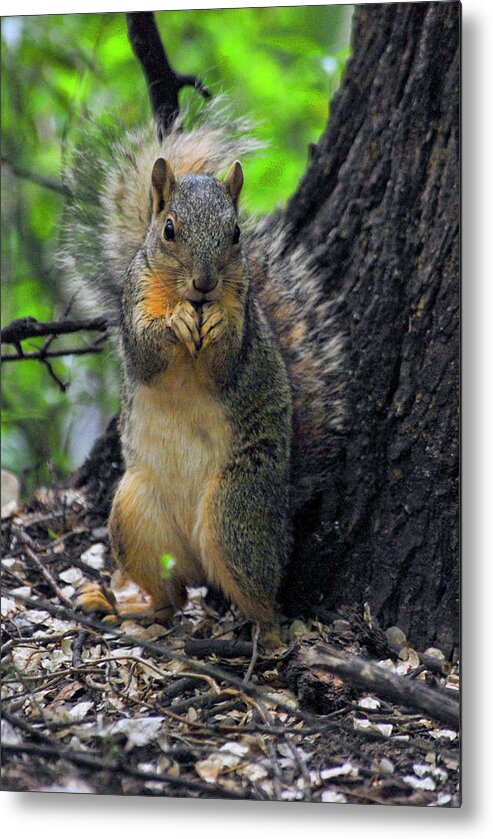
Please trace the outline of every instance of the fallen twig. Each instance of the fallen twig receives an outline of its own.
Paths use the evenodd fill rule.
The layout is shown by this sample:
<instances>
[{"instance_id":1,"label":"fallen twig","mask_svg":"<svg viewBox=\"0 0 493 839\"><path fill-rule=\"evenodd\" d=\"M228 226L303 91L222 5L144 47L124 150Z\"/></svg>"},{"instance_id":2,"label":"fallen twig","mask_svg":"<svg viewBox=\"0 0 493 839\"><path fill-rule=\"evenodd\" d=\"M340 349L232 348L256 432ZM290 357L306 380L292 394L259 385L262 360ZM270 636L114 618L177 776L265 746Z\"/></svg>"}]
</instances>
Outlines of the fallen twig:
<instances>
[{"instance_id":1,"label":"fallen twig","mask_svg":"<svg viewBox=\"0 0 493 839\"><path fill-rule=\"evenodd\" d=\"M35 565L38 570L51 587L62 603L69 608L72 608L72 603L61 590L51 574L36 555L33 549L34 545L28 534L24 532L21 528L17 527L15 528L17 537L23 546L23 551Z\"/></svg>"},{"instance_id":2,"label":"fallen twig","mask_svg":"<svg viewBox=\"0 0 493 839\"><path fill-rule=\"evenodd\" d=\"M361 689L373 692L393 702L420 709L433 718L458 727L460 723L460 710L458 702L450 697L391 672L374 663L355 656L349 656L340 650L319 643L315 648L300 650L299 656L304 664L311 668L317 668L331 672Z\"/></svg>"},{"instance_id":3,"label":"fallen twig","mask_svg":"<svg viewBox=\"0 0 493 839\"><path fill-rule=\"evenodd\" d=\"M84 644L88 636L88 632L85 630L80 630L77 636L73 643L72 650L72 667L75 668L79 667L82 663L82 653Z\"/></svg>"},{"instance_id":4,"label":"fallen twig","mask_svg":"<svg viewBox=\"0 0 493 839\"><path fill-rule=\"evenodd\" d=\"M451 672L452 666L450 662L444 659L436 658L428 655L417 650L415 651L423 670L427 670L441 676L447 676ZM401 645L389 639L387 639L388 646L393 653L399 655L402 651L406 649L407 644Z\"/></svg>"},{"instance_id":5,"label":"fallen twig","mask_svg":"<svg viewBox=\"0 0 493 839\"><path fill-rule=\"evenodd\" d=\"M190 639L185 644L185 654L200 657L205 657L215 655L222 658L252 657L254 648L252 642L242 641L235 639L231 640L199 639Z\"/></svg>"},{"instance_id":6,"label":"fallen twig","mask_svg":"<svg viewBox=\"0 0 493 839\"><path fill-rule=\"evenodd\" d=\"M184 788L192 791L204 793L209 797L218 797L232 799L251 799L253 795L238 790L232 791L223 786L177 777L164 773L145 772L131 767L126 761L115 760L111 763L93 756L87 752L71 750L58 747L24 743L18 744L3 743L2 748L4 752L36 755L41 757L52 758L68 761L84 768L125 775L141 780L162 782L176 788Z\"/></svg>"},{"instance_id":7,"label":"fallen twig","mask_svg":"<svg viewBox=\"0 0 493 839\"><path fill-rule=\"evenodd\" d=\"M252 652L250 662L246 673L244 679L244 684L249 682L258 657L258 643L260 632L260 625L257 620L252 628Z\"/></svg>"},{"instance_id":8,"label":"fallen twig","mask_svg":"<svg viewBox=\"0 0 493 839\"><path fill-rule=\"evenodd\" d=\"M104 635L111 635L127 644L140 647L157 656L160 660L164 657L178 661L186 665L188 670L211 676L214 680L226 682L244 694L257 697L269 701L269 690L250 683L246 685L242 679L223 669L197 660L178 652L168 645L163 643L159 644L135 637L109 624L88 616L83 613L67 607L54 604L44 599L36 600L11 591L11 597L30 608L41 609L58 618L77 622L83 627L95 630ZM276 702L277 708L308 722L317 722L317 717L313 714L293 707L277 698Z\"/></svg>"}]
</instances>

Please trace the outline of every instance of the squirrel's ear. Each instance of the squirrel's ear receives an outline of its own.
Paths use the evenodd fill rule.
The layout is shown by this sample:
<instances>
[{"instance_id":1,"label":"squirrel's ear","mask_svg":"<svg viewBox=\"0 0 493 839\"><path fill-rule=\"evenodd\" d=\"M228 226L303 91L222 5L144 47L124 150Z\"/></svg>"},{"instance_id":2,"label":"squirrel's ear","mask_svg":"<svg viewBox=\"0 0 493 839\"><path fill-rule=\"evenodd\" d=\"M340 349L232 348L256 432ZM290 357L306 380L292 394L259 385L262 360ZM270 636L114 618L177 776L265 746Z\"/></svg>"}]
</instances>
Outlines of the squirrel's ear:
<instances>
[{"instance_id":1,"label":"squirrel's ear","mask_svg":"<svg viewBox=\"0 0 493 839\"><path fill-rule=\"evenodd\" d=\"M237 159L229 168L224 180L224 184L233 201L236 211L238 208L239 198L244 181L243 171L240 163Z\"/></svg>"},{"instance_id":2,"label":"squirrel's ear","mask_svg":"<svg viewBox=\"0 0 493 839\"><path fill-rule=\"evenodd\" d=\"M157 216L164 208L168 200L170 192L175 183L175 177L172 169L170 165L165 159L160 157L155 162L153 167L151 179L152 181L152 208L154 216Z\"/></svg>"}]
</instances>

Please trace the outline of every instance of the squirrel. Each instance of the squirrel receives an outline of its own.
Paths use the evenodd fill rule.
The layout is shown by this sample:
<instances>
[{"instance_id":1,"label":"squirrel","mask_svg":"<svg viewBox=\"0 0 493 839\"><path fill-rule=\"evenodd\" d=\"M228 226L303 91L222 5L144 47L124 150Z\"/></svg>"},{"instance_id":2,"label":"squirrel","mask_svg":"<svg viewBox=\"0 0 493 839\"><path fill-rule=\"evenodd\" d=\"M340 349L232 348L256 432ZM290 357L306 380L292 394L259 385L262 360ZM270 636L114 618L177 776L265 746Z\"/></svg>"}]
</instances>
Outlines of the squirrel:
<instances>
[{"instance_id":1,"label":"squirrel","mask_svg":"<svg viewBox=\"0 0 493 839\"><path fill-rule=\"evenodd\" d=\"M186 133L179 121L158 141L151 128L120 136L99 128L76 151L65 176L72 196L64 229L63 270L87 309L117 317L123 376L120 428L125 469L114 496L109 521L110 546L117 566L151 597L151 603L133 604L125 611L166 620L186 602L186 587L204 583L219 587L247 619L259 620L264 642L278 634L278 592L291 549L293 516L313 494L322 489L330 471L330 439L342 427L343 403L341 392L343 346L332 303L324 299L321 279L304 247L288 251L289 229L274 217L254 226L248 236L241 232L238 206L245 176L237 158L257 148L243 126L211 118ZM87 584L79 593L76 605L88 611L115 612L115 607L97 585ZM172 560L163 568L164 555Z\"/></svg>"}]
</instances>

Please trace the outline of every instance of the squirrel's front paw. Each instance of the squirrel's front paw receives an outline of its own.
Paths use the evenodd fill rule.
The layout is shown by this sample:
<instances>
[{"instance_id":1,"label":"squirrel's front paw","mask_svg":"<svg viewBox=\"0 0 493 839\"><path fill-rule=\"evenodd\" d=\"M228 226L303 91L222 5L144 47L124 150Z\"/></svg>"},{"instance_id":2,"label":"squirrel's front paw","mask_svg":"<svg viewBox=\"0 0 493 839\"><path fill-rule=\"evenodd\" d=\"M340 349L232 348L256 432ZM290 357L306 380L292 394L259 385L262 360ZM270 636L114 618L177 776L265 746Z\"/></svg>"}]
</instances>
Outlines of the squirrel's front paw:
<instances>
[{"instance_id":1,"label":"squirrel's front paw","mask_svg":"<svg viewBox=\"0 0 493 839\"><path fill-rule=\"evenodd\" d=\"M203 304L202 313L201 338L202 342L201 346L204 348L218 340L224 332L227 326L227 313L224 307L220 303L214 302Z\"/></svg>"},{"instance_id":2,"label":"squirrel's front paw","mask_svg":"<svg viewBox=\"0 0 493 839\"><path fill-rule=\"evenodd\" d=\"M199 314L190 302L185 300L180 302L176 307L170 319L170 326L178 340L186 345L191 355L194 356L200 345L199 320Z\"/></svg>"}]
</instances>

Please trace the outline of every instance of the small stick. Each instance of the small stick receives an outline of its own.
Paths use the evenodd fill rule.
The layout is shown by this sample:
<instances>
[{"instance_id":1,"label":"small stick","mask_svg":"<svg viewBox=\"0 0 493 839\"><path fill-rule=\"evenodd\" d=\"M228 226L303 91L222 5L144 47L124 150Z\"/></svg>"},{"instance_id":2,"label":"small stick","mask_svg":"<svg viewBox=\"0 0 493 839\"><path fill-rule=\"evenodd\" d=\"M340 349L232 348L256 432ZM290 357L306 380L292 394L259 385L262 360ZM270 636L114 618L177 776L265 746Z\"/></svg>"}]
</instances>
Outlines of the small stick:
<instances>
[{"instance_id":1,"label":"small stick","mask_svg":"<svg viewBox=\"0 0 493 839\"><path fill-rule=\"evenodd\" d=\"M244 679L245 684L249 682L258 657L258 641L260 633L260 626L257 620L252 628L252 647L253 645L252 653L249 665L246 673Z\"/></svg>"},{"instance_id":2,"label":"small stick","mask_svg":"<svg viewBox=\"0 0 493 839\"><path fill-rule=\"evenodd\" d=\"M84 644L87 638L89 633L85 630L81 630L74 641L72 649L72 667L77 668L82 664L82 653Z\"/></svg>"},{"instance_id":3,"label":"small stick","mask_svg":"<svg viewBox=\"0 0 493 839\"><path fill-rule=\"evenodd\" d=\"M73 604L70 601L61 590L51 574L38 558L32 549L33 543L29 536L22 532L21 528L16 528L18 537L24 547L24 552L31 560L42 575L52 588L60 600L67 608L71 609Z\"/></svg>"},{"instance_id":4,"label":"small stick","mask_svg":"<svg viewBox=\"0 0 493 839\"><path fill-rule=\"evenodd\" d=\"M254 643L235 640L214 640L190 639L185 644L185 654L199 657L203 657L215 655L222 658L253 657Z\"/></svg>"},{"instance_id":5,"label":"small stick","mask_svg":"<svg viewBox=\"0 0 493 839\"><path fill-rule=\"evenodd\" d=\"M188 789L195 792L203 793L209 797L216 795L222 798L235 799L245 799L253 797L238 790L232 791L225 787L219 785L196 781L169 775L165 773L152 773L132 768L127 761L116 760L110 763L105 760L96 757L87 752L58 747L53 745L47 746L28 743L18 744L3 743L2 748L6 754L28 754L68 761L76 765L95 770L120 774L146 781L156 781L168 784L172 787Z\"/></svg>"}]
</instances>

